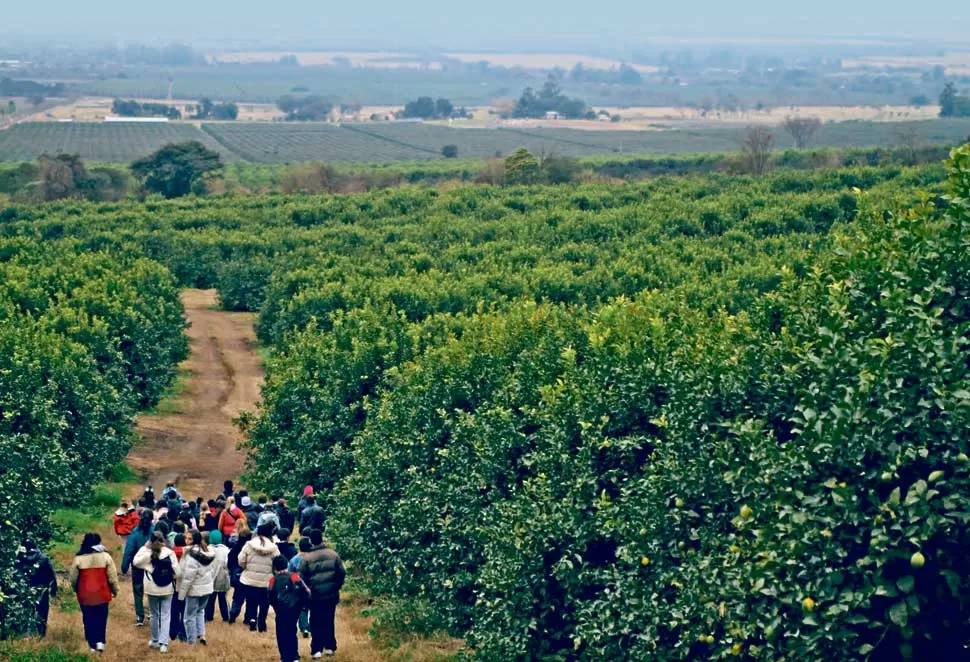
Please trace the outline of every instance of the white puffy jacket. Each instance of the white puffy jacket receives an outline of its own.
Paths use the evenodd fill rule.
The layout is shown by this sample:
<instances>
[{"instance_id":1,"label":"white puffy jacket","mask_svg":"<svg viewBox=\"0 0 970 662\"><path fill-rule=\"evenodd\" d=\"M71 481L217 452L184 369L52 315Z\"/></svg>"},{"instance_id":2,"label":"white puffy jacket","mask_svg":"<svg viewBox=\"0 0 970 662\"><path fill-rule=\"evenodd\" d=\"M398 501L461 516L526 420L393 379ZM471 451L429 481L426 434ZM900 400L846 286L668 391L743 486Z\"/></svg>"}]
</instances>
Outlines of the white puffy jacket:
<instances>
[{"instance_id":1,"label":"white puffy jacket","mask_svg":"<svg viewBox=\"0 0 970 662\"><path fill-rule=\"evenodd\" d=\"M134 556L133 563L135 567L145 571L144 588L145 595L156 597L162 597L174 594L175 585L175 581L166 586L162 587L157 586L152 579L152 573L153 569L152 560L152 552L149 546L142 546ZM177 577L179 570L179 562L175 553L170 549L166 547L160 551L160 558L170 558L172 565Z\"/></svg>"},{"instance_id":2,"label":"white puffy jacket","mask_svg":"<svg viewBox=\"0 0 970 662\"><path fill-rule=\"evenodd\" d=\"M214 590L214 583L218 566L215 553L211 551L203 551L197 544L185 550L178 570L178 591L179 599L184 601L186 597L202 597L210 595Z\"/></svg>"},{"instance_id":3,"label":"white puffy jacket","mask_svg":"<svg viewBox=\"0 0 970 662\"><path fill-rule=\"evenodd\" d=\"M239 581L243 584L252 587L267 588L273 573L272 563L274 557L280 555L277 545L270 539L257 536L246 543L239 555L238 560L239 566L244 569Z\"/></svg>"}]
</instances>

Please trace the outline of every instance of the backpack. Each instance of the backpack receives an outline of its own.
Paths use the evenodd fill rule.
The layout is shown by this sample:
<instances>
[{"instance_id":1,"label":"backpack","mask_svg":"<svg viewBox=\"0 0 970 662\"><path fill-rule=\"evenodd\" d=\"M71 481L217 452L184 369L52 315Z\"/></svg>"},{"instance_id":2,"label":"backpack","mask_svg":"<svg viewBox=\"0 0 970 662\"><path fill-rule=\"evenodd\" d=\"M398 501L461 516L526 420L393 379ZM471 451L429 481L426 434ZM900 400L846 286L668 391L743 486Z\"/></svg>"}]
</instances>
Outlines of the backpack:
<instances>
[{"instance_id":1,"label":"backpack","mask_svg":"<svg viewBox=\"0 0 970 662\"><path fill-rule=\"evenodd\" d=\"M272 595L274 607L279 610L299 610L304 604L307 597L307 591L302 580L298 582L294 582L290 574L285 575L285 579L278 574L275 578Z\"/></svg>"},{"instance_id":2,"label":"backpack","mask_svg":"<svg viewBox=\"0 0 970 662\"><path fill-rule=\"evenodd\" d=\"M175 574L173 566L171 561L171 557L164 557L152 562L153 571L149 575L152 581L157 587L162 588L169 586L173 583Z\"/></svg>"}]
</instances>

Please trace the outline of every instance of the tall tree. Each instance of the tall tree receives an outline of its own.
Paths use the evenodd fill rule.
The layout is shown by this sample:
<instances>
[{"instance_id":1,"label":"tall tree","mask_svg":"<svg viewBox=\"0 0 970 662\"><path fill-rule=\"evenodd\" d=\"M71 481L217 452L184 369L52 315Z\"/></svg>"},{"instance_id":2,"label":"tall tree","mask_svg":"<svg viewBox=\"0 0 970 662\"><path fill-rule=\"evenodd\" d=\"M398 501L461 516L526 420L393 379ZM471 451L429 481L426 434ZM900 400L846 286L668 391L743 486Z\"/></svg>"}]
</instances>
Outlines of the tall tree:
<instances>
[{"instance_id":1,"label":"tall tree","mask_svg":"<svg viewBox=\"0 0 970 662\"><path fill-rule=\"evenodd\" d=\"M786 117L783 125L785 129L792 137L795 143L796 149L804 149L823 126L820 119L816 117Z\"/></svg>"},{"instance_id":2,"label":"tall tree","mask_svg":"<svg viewBox=\"0 0 970 662\"><path fill-rule=\"evenodd\" d=\"M959 96L954 82L948 82L941 93L939 101L940 107L939 117L952 117L956 116L956 110Z\"/></svg>"},{"instance_id":3,"label":"tall tree","mask_svg":"<svg viewBox=\"0 0 970 662\"><path fill-rule=\"evenodd\" d=\"M146 190L160 194L167 198L181 197L193 193L204 193L206 178L223 168L223 164L219 154L205 147L201 142L190 141L185 143L167 145L148 157L138 160L131 164L131 170L134 175L142 180Z\"/></svg>"},{"instance_id":4,"label":"tall tree","mask_svg":"<svg viewBox=\"0 0 970 662\"><path fill-rule=\"evenodd\" d=\"M770 129L762 126L751 126L746 129L741 139L741 149L747 171L752 174L758 176L764 175L769 168L771 151L774 141L774 136Z\"/></svg>"}]
</instances>

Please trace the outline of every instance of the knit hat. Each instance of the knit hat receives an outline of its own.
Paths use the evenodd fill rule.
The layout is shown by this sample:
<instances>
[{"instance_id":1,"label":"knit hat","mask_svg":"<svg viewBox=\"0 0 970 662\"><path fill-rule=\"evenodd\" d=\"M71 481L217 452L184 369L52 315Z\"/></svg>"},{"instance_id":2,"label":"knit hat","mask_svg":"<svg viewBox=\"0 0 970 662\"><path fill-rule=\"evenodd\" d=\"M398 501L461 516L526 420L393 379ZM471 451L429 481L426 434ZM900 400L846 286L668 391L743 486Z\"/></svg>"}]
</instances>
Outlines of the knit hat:
<instances>
[{"instance_id":1,"label":"knit hat","mask_svg":"<svg viewBox=\"0 0 970 662\"><path fill-rule=\"evenodd\" d=\"M312 485L308 485L304 488L303 495L305 497L312 496L314 495L314 491Z\"/></svg>"},{"instance_id":2,"label":"knit hat","mask_svg":"<svg viewBox=\"0 0 970 662\"><path fill-rule=\"evenodd\" d=\"M209 531L209 544L214 545L218 545L223 543L223 537L221 532L217 530Z\"/></svg>"},{"instance_id":3,"label":"knit hat","mask_svg":"<svg viewBox=\"0 0 970 662\"><path fill-rule=\"evenodd\" d=\"M244 496L241 500L241 506L245 508L251 506L252 502L249 496Z\"/></svg>"}]
</instances>

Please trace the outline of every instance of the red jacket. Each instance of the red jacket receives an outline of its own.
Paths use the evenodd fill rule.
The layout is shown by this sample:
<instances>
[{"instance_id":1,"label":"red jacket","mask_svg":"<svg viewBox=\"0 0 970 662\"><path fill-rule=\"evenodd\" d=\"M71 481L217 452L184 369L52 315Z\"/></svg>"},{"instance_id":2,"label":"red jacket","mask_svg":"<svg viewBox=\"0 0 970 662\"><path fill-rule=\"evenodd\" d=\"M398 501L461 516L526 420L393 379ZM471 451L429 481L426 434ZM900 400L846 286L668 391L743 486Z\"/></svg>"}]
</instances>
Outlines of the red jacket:
<instances>
[{"instance_id":1,"label":"red jacket","mask_svg":"<svg viewBox=\"0 0 970 662\"><path fill-rule=\"evenodd\" d=\"M239 519L246 521L246 517L242 510L233 505L232 512L225 510L219 516L218 527L226 540L235 532L236 521Z\"/></svg>"},{"instance_id":2,"label":"red jacket","mask_svg":"<svg viewBox=\"0 0 970 662\"><path fill-rule=\"evenodd\" d=\"M134 509L121 514L116 512L113 519L114 529L115 533L120 536L130 535L139 523L140 517Z\"/></svg>"},{"instance_id":3,"label":"red jacket","mask_svg":"<svg viewBox=\"0 0 970 662\"><path fill-rule=\"evenodd\" d=\"M69 578L76 593L79 604L83 606L94 606L109 603L118 592L117 572L111 555L104 551L95 552L76 556L70 571Z\"/></svg>"}]
</instances>

